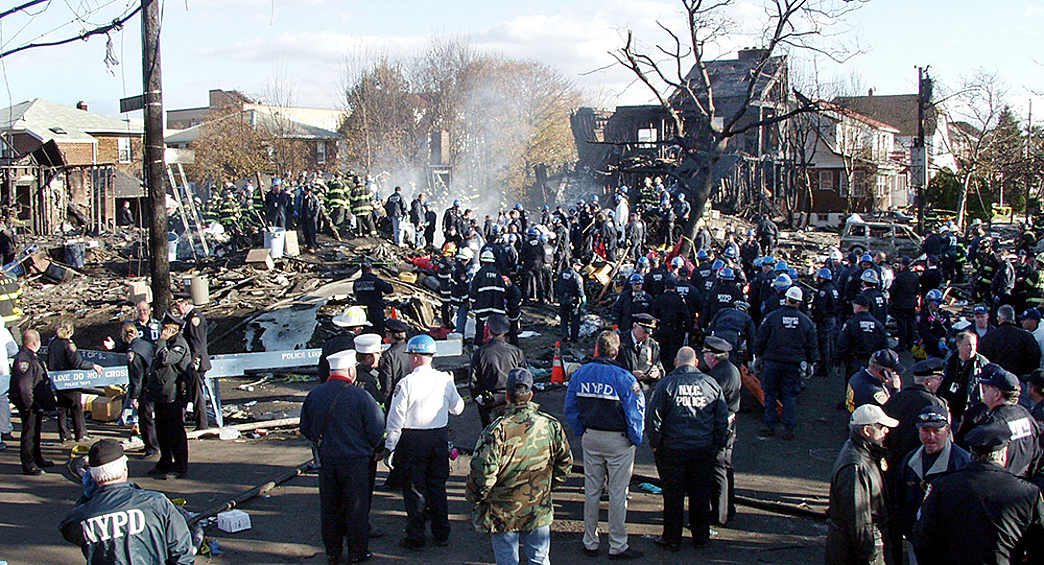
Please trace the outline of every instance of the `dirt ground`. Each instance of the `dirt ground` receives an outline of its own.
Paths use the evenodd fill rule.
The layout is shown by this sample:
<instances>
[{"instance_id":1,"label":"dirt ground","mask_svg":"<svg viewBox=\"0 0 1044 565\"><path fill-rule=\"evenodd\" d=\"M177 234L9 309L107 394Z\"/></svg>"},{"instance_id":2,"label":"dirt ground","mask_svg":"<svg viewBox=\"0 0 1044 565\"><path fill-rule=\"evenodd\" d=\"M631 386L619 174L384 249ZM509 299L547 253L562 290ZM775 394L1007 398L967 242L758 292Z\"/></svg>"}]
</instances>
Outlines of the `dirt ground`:
<instances>
[{"instance_id":1,"label":"dirt ground","mask_svg":"<svg viewBox=\"0 0 1044 565\"><path fill-rule=\"evenodd\" d=\"M739 496L785 502L818 511L826 510L830 466L845 436L845 415L833 408L841 389L837 380L812 379L800 400L800 424L795 441L759 440L760 414L741 412L735 460ZM628 526L632 545L646 554L638 563L690 563L695 558L707 563L771 563L800 565L822 562L825 522L771 513L741 505L737 518L725 527L715 527L716 534L706 549L697 551L685 545L680 553L665 553L648 538L661 532L661 496L643 492L635 485L657 476L649 447L639 447L629 503ZM145 474L153 463L131 453L131 478L144 488L187 499L189 510L203 510L261 484L310 459L309 445L292 431L271 433L262 438L225 441L210 439L190 441L190 476L178 481L155 480ZM12 564L75 563L81 560L78 549L64 542L56 527L70 509L80 490L69 472L59 467L40 477L20 476L16 444L0 453L0 559ZM206 533L221 544L223 557L197 557L197 563L283 564L325 562L319 529L317 477L312 474L291 479L265 496L245 502L240 508L251 515L252 529L229 535L211 525ZM412 555L397 546L405 516L400 493L377 490L371 518L386 534L372 541L373 563L494 563L487 536L476 532L470 522L470 506L462 495L470 459L465 455L451 464L452 474L449 484L452 545ZM575 472L555 495L556 511L551 553L556 561L571 562L588 560L582 551L583 476ZM226 379L221 383L226 404L259 400L254 409L295 412L311 383L265 383L249 393L235 389L247 379ZM460 446L473 446L479 431L478 414L470 403L463 416L451 419L451 441ZM562 418L563 390L538 391L535 400L548 412ZM89 423L93 437L124 437L127 432L109 424ZM68 462L70 449L51 443L44 446L45 456L59 463ZM57 439L54 421L45 423L45 443ZM569 436L577 463L582 463L579 439ZM381 465L378 480L387 473ZM607 548L604 539L601 560Z\"/></svg>"}]
</instances>

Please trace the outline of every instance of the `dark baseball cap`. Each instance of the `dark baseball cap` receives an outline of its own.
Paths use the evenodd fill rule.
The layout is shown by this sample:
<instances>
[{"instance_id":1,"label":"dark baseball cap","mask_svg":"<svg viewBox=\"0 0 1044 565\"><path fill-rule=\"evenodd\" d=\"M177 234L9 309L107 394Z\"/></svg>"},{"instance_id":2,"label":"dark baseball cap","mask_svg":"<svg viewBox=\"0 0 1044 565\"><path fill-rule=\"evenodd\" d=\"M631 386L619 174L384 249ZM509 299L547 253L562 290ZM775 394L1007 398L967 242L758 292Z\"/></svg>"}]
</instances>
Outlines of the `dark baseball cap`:
<instances>
[{"instance_id":1,"label":"dark baseball cap","mask_svg":"<svg viewBox=\"0 0 1044 565\"><path fill-rule=\"evenodd\" d=\"M1011 392L1020 388L1019 380L1014 374L994 363L990 363L985 366L979 374L979 384L992 386L1004 392Z\"/></svg>"},{"instance_id":2,"label":"dark baseball cap","mask_svg":"<svg viewBox=\"0 0 1044 565\"><path fill-rule=\"evenodd\" d=\"M1020 320L1029 318L1037 321L1041 321L1041 314L1039 310L1035 308L1030 308L1024 311L1020 317Z\"/></svg>"},{"instance_id":3,"label":"dark baseball cap","mask_svg":"<svg viewBox=\"0 0 1044 565\"><path fill-rule=\"evenodd\" d=\"M868 297L864 295L860 294L855 297L852 301L853 304L869 308L870 306L870 301Z\"/></svg>"},{"instance_id":4,"label":"dark baseball cap","mask_svg":"<svg viewBox=\"0 0 1044 565\"><path fill-rule=\"evenodd\" d=\"M950 424L949 415L945 408L939 406L931 405L925 408L921 411L915 424L917 428L927 427L942 428Z\"/></svg>"},{"instance_id":5,"label":"dark baseball cap","mask_svg":"<svg viewBox=\"0 0 1044 565\"><path fill-rule=\"evenodd\" d=\"M1007 445L1011 437L1011 433L1009 427L1003 423L999 422L992 423L978 426L969 431L965 437L965 442L972 451L980 453L989 453L999 450Z\"/></svg>"},{"instance_id":6,"label":"dark baseball cap","mask_svg":"<svg viewBox=\"0 0 1044 565\"><path fill-rule=\"evenodd\" d=\"M124 450L120 442L116 440L107 438L96 442L90 449L88 455L88 465L93 468L99 467L117 460L124 456Z\"/></svg>"},{"instance_id":7,"label":"dark baseball cap","mask_svg":"<svg viewBox=\"0 0 1044 565\"><path fill-rule=\"evenodd\" d=\"M1044 370L1038 368L1025 377L1026 382L1038 387L1044 388Z\"/></svg>"},{"instance_id":8,"label":"dark baseball cap","mask_svg":"<svg viewBox=\"0 0 1044 565\"><path fill-rule=\"evenodd\" d=\"M515 368L509 372L506 383L506 391L513 391L521 387L525 387L532 390L534 382L531 372L525 368Z\"/></svg>"},{"instance_id":9,"label":"dark baseball cap","mask_svg":"<svg viewBox=\"0 0 1044 565\"><path fill-rule=\"evenodd\" d=\"M492 314L487 322L487 326L492 334L497 335L503 335L508 333L510 327L509 322L506 316L502 314Z\"/></svg>"},{"instance_id":10,"label":"dark baseball cap","mask_svg":"<svg viewBox=\"0 0 1044 565\"><path fill-rule=\"evenodd\" d=\"M874 353L871 360L880 366L886 368L899 372L905 371L905 367L899 362L899 357L897 353L889 349L882 349Z\"/></svg>"},{"instance_id":11,"label":"dark baseball cap","mask_svg":"<svg viewBox=\"0 0 1044 565\"><path fill-rule=\"evenodd\" d=\"M988 314L989 311L986 305L982 304L976 304L973 309L973 314Z\"/></svg>"}]
</instances>

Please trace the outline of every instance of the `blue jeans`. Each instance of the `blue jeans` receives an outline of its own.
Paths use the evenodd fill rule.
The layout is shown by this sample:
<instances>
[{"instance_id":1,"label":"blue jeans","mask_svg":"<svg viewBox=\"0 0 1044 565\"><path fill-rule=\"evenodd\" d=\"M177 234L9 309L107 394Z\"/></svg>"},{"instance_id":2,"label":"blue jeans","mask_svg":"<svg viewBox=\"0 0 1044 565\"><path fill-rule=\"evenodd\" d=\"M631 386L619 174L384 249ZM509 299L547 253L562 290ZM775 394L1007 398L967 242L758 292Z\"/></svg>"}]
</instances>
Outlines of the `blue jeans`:
<instances>
[{"instance_id":1,"label":"blue jeans","mask_svg":"<svg viewBox=\"0 0 1044 565\"><path fill-rule=\"evenodd\" d=\"M469 307L468 303L466 302L462 305L458 306L455 324L456 328L455 331L463 336L464 336L468 319Z\"/></svg>"},{"instance_id":2,"label":"blue jeans","mask_svg":"<svg viewBox=\"0 0 1044 565\"><path fill-rule=\"evenodd\" d=\"M550 545L550 529L548 525L530 531L497 533L491 533L491 540L497 565L519 565L519 543L521 543L528 558L525 563L532 565L550 565L549 553Z\"/></svg>"},{"instance_id":3,"label":"blue jeans","mask_svg":"<svg viewBox=\"0 0 1044 565\"><path fill-rule=\"evenodd\" d=\"M396 245L402 245L403 239L404 222L404 218L398 217L391 217L392 224L394 237L394 241Z\"/></svg>"},{"instance_id":4,"label":"blue jeans","mask_svg":"<svg viewBox=\"0 0 1044 565\"><path fill-rule=\"evenodd\" d=\"M9 396L10 374L6 375L0 375L0 433L8 434L13 432L11 420Z\"/></svg>"},{"instance_id":5,"label":"blue jeans","mask_svg":"<svg viewBox=\"0 0 1044 565\"><path fill-rule=\"evenodd\" d=\"M771 427L778 421L776 401L782 401L782 421L785 426L792 429L796 426L796 400L800 390L799 363L781 363L765 361L764 366L764 372L761 383L764 394L764 422L766 426Z\"/></svg>"}]
</instances>

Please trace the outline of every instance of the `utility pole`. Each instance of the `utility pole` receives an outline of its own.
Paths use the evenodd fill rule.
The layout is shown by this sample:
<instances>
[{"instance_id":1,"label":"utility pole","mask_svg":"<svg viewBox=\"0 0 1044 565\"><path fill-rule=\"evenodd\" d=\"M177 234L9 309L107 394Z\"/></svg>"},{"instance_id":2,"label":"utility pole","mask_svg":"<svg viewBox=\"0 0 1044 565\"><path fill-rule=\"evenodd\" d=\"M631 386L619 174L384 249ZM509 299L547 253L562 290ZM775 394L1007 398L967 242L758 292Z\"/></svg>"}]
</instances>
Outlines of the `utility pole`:
<instances>
[{"instance_id":1,"label":"utility pole","mask_svg":"<svg viewBox=\"0 0 1044 565\"><path fill-rule=\"evenodd\" d=\"M1032 98L1029 99L1027 122L1027 132L1024 157L1029 164L1032 133ZM1028 226L1031 220L1030 198L1031 192L1031 184L1029 171L1024 175L1025 193L1025 221Z\"/></svg>"},{"instance_id":2,"label":"utility pole","mask_svg":"<svg viewBox=\"0 0 1044 565\"><path fill-rule=\"evenodd\" d=\"M925 231L925 223L924 212L926 204L925 200L929 175L928 173L929 163L925 141L925 111L930 103L932 92L932 83L927 74L928 67L917 67L918 71L918 134L914 142L911 157L911 170L912 182L916 190L916 198L918 205L918 233L923 235Z\"/></svg>"},{"instance_id":3,"label":"utility pole","mask_svg":"<svg viewBox=\"0 0 1044 565\"><path fill-rule=\"evenodd\" d=\"M142 0L143 74L145 145L144 154L145 181L150 204L149 245L151 285L154 311L159 316L169 311L171 297L168 252L168 229L166 209L166 193L164 175L164 156L162 90L160 49L160 9L159 0Z\"/></svg>"}]
</instances>

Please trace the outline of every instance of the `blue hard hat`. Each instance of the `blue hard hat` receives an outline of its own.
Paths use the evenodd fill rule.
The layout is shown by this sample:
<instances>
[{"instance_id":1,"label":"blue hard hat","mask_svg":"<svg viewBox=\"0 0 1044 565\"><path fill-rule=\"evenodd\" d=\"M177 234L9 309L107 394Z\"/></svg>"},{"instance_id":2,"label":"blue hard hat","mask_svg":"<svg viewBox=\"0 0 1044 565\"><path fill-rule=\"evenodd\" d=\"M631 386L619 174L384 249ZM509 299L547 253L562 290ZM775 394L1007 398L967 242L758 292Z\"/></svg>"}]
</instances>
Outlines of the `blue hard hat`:
<instances>
[{"instance_id":1,"label":"blue hard hat","mask_svg":"<svg viewBox=\"0 0 1044 565\"><path fill-rule=\"evenodd\" d=\"M790 277L795 280L798 278L798 273L796 269L794 268L788 268L787 272Z\"/></svg>"},{"instance_id":2,"label":"blue hard hat","mask_svg":"<svg viewBox=\"0 0 1044 565\"><path fill-rule=\"evenodd\" d=\"M873 263L874 261L872 256L868 253L864 253L859 259L859 262L866 262Z\"/></svg>"},{"instance_id":3,"label":"blue hard hat","mask_svg":"<svg viewBox=\"0 0 1044 565\"><path fill-rule=\"evenodd\" d=\"M615 214L613 210L609 210L608 212L608 216L612 218L613 217L615 217Z\"/></svg>"},{"instance_id":4,"label":"blue hard hat","mask_svg":"<svg viewBox=\"0 0 1044 565\"><path fill-rule=\"evenodd\" d=\"M931 302L939 303L943 300L943 295L941 291L937 289L931 289L926 295L926 299Z\"/></svg>"},{"instance_id":5,"label":"blue hard hat","mask_svg":"<svg viewBox=\"0 0 1044 565\"><path fill-rule=\"evenodd\" d=\"M720 270L717 277L721 280L730 281L735 280L735 275L733 269L728 267L725 267Z\"/></svg>"},{"instance_id":6,"label":"blue hard hat","mask_svg":"<svg viewBox=\"0 0 1044 565\"><path fill-rule=\"evenodd\" d=\"M754 267L761 267L766 259L763 257L758 257L754 259L753 264Z\"/></svg>"},{"instance_id":7,"label":"blue hard hat","mask_svg":"<svg viewBox=\"0 0 1044 565\"><path fill-rule=\"evenodd\" d=\"M593 195L591 200L592 200L593 203L597 203L599 200L598 196L597 195Z\"/></svg>"},{"instance_id":8,"label":"blue hard hat","mask_svg":"<svg viewBox=\"0 0 1044 565\"><path fill-rule=\"evenodd\" d=\"M776 263L774 270L777 272L787 272L788 270L788 266L786 262L782 260L781 260Z\"/></svg>"},{"instance_id":9,"label":"blue hard hat","mask_svg":"<svg viewBox=\"0 0 1044 565\"><path fill-rule=\"evenodd\" d=\"M709 258L708 257L708 253L704 250L702 249L698 251L696 256L697 260L701 260Z\"/></svg>"},{"instance_id":10,"label":"blue hard hat","mask_svg":"<svg viewBox=\"0 0 1044 565\"><path fill-rule=\"evenodd\" d=\"M755 230L753 229L748 229L746 233L747 236L754 236L755 234Z\"/></svg>"},{"instance_id":11,"label":"blue hard hat","mask_svg":"<svg viewBox=\"0 0 1044 565\"><path fill-rule=\"evenodd\" d=\"M638 259L637 264L643 266L649 265L649 260L647 257L643 256Z\"/></svg>"},{"instance_id":12,"label":"blue hard hat","mask_svg":"<svg viewBox=\"0 0 1044 565\"><path fill-rule=\"evenodd\" d=\"M716 259L712 264L712 270L717 271L722 269L725 265L725 263L720 259Z\"/></svg>"},{"instance_id":13,"label":"blue hard hat","mask_svg":"<svg viewBox=\"0 0 1044 565\"><path fill-rule=\"evenodd\" d=\"M548 205L544 205L543 207L542 205L542 211L547 211L549 210L549 206Z\"/></svg>"},{"instance_id":14,"label":"blue hard hat","mask_svg":"<svg viewBox=\"0 0 1044 565\"><path fill-rule=\"evenodd\" d=\"M635 273L630 276L629 280L629 284L643 284L644 280L641 274Z\"/></svg>"},{"instance_id":15,"label":"blue hard hat","mask_svg":"<svg viewBox=\"0 0 1044 565\"><path fill-rule=\"evenodd\" d=\"M832 273L829 269L824 267L818 270L816 274L817 277L826 280L832 280Z\"/></svg>"},{"instance_id":16,"label":"blue hard hat","mask_svg":"<svg viewBox=\"0 0 1044 565\"><path fill-rule=\"evenodd\" d=\"M517 210L522 210L523 208L524 207L520 204L522 203L516 203L515 208Z\"/></svg>"},{"instance_id":17,"label":"blue hard hat","mask_svg":"<svg viewBox=\"0 0 1044 565\"><path fill-rule=\"evenodd\" d=\"M737 254L735 247L731 246L727 246L724 251L724 256L727 258L734 258L738 255Z\"/></svg>"},{"instance_id":18,"label":"blue hard hat","mask_svg":"<svg viewBox=\"0 0 1044 565\"><path fill-rule=\"evenodd\" d=\"M272 186L281 186L282 184L282 180L279 178L274 178L272 181Z\"/></svg>"},{"instance_id":19,"label":"blue hard hat","mask_svg":"<svg viewBox=\"0 0 1044 565\"><path fill-rule=\"evenodd\" d=\"M778 291L782 291L788 289L792 284L792 279L786 274L780 274L774 281L772 286Z\"/></svg>"},{"instance_id":20,"label":"blue hard hat","mask_svg":"<svg viewBox=\"0 0 1044 565\"><path fill-rule=\"evenodd\" d=\"M415 336L408 341L406 347L406 352L427 355L435 355L437 350L435 341L432 337L426 334L421 334Z\"/></svg>"},{"instance_id":21,"label":"blue hard hat","mask_svg":"<svg viewBox=\"0 0 1044 565\"><path fill-rule=\"evenodd\" d=\"M495 233L499 233L502 229L502 226L498 224L494 224L492 227L492 231Z\"/></svg>"},{"instance_id":22,"label":"blue hard hat","mask_svg":"<svg viewBox=\"0 0 1044 565\"><path fill-rule=\"evenodd\" d=\"M460 207L462 204L460 200L459 199L455 199L453 202L453 207Z\"/></svg>"},{"instance_id":23,"label":"blue hard hat","mask_svg":"<svg viewBox=\"0 0 1044 565\"><path fill-rule=\"evenodd\" d=\"M773 266L776 264L776 260L774 257L770 256L766 256L763 261L763 264L767 264L768 265Z\"/></svg>"},{"instance_id":24,"label":"blue hard hat","mask_svg":"<svg viewBox=\"0 0 1044 565\"><path fill-rule=\"evenodd\" d=\"M670 263L672 267L681 267L685 265L685 261L682 257L678 256L677 256L672 259Z\"/></svg>"},{"instance_id":25,"label":"blue hard hat","mask_svg":"<svg viewBox=\"0 0 1044 565\"><path fill-rule=\"evenodd\" d=\"M677 197L678 197L679 200L684 201L685 199L685 194L683 193L679 193Z\"/></svg>"},{"instance_id":26,"label":"blue hard hat","mask_svg":"<svg viewBox=\"0 0 1044 565\"><path fill-rule=\"evenodd\" d=\"M517 235L514 233L509 233L508 236L508 241L512 243L516 242L517 240Z\"/></svg>"},{"instance_id":27,"label":"blue hard hat","mask_svg":"<svg viewBox=\"0 0 1044 565\"><path fill-rule=\"evenodd\" d=\"M540 242L545 242L549 241L547 234L540 234L538 239L539 239Z\"/></svg>"}]
</instances>

